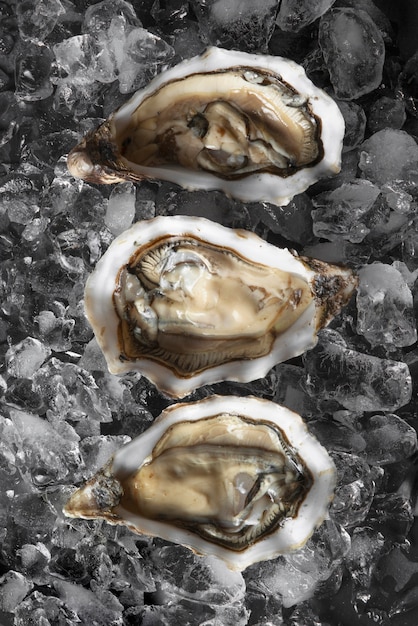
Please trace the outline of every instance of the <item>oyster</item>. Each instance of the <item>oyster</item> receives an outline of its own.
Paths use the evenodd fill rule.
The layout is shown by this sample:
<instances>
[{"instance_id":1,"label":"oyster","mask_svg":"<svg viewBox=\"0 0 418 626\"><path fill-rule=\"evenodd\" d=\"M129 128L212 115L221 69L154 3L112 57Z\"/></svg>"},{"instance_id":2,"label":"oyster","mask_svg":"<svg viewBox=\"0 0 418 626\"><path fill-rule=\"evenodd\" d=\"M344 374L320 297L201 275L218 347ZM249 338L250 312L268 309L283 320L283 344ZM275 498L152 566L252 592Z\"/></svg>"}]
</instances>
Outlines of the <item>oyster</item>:
<instances>
[{"instance_id":1,"label":"oyster","mask_svg":"<svg viewBox=\"0 0 418 626\"><path fill-rule=\"evenodd\" d=\"M295 550L302 546L325 517L335 484L335 468L326 451L308 431L300 416L270 401L251 397L213 396L199 402L174 405L165 410L147 431L119 450L97 474L71 496L64 509L65 514L72 517L103 518L113 524L125 524L134 531L182 544L200 554L213 555L224 560L230 568L241 570L253 563Z\"/></svg>"},{"instance_id":2,"label":"oyster","mask_svg":"<svg viewBox=\"0 0 418 626\"><path fill-rule=\"evenodd\" d=\"M250 232L227 228L203 218L178 216L162 217L138 223L115 239L88 279L85 292L86 313L112 373L119 374L134 370L142 372L162 391L171 396L180 398L200 386L224 380L248 381L263 377L272 366L302 353L315 345L318 330L326 325L349 299L358 281L350 270L303 257L269 244Z\"/></svg>"},{"instance_id":3,"label":"oyster","mask_svg":"<svg viewBox=\"0 0 418 626\"><path fill-rule=\"evenodd\" d=\"M327 94L313 85L302 68L293 62L279 57L255 55L210 47L203 55L188 60L162 73L115 112L96 130L85 137L68 155L68 168L73 175L94 183L112 183L125 180L160 179L171 181L189 189L219 189L232 196L245 201L266 201L280 205L285 204L320 178L339 172L344 122L337 105Z\"/></svg>"}]
</instances>

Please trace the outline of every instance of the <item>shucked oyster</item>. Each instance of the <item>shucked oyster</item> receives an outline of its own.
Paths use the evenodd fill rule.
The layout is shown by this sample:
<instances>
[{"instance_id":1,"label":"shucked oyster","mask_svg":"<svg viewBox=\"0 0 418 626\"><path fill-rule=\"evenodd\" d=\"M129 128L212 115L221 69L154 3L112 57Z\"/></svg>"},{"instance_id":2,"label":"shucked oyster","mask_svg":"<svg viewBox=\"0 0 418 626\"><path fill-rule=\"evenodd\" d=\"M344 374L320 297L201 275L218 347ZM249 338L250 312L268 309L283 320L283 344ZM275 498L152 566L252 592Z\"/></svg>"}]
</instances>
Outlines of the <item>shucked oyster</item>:
<instances>
[{"instance_id":1,"label":"shucked oyster","mask_svg":"<svg viewBox=\"0 0 418 626\"><path fill-rule=\"evenodd\" d=\"M115 239L88 280L85 292L86 311L111 372L118 374L134 370L142 372L164 392L174 397L182 397L199 386L225 380L248 381L263 377L272 366L302 353L315 345L318 330L326 325L348 300L357 281L350 270L305 258L300 258L286 249L279 249L249 232L226 228L202 218L179 216L161 217L138 223Z\"/></svg>"},{"instance_id":2,"label":"shucked oyster","mask_svg":"<svg viewBox=\"0 0 418 626\"><path fill-rule=\"evenodd\" d=\"M210 47L205 54L186 61L162 73L144 89L138 92L95 131L89 134L69 153L68 166L73 175L95 183L111 183L128 179L136 181L145 178L169 180L190 189L219 189L243 201L267 201L278 204L285 204L320 178L339 172L344 122L336 104L327 94L313 85L302 68L293 62L279 57L254 55Z\"/></svg>"},{"instance_id":3,"label":"shucked oyster","mask_svg":"<svg viewBox=\"0 0 418 626\"><path fill-rule=\"evenodd\" d=\"M335 484L335 468L326 451L308 431L300 416L272 402L252 397L245 398L213 396L199 402L168 407L146 432L119 450L105 467L72 496L63 511L71 517L103 518L114 524L124 524L137 532L160 537L189 547L198 553L214 555L224 560L230 568L240 570L257 561L269 559L302 546L325 517Z\"/></svg>"}]
</instances>

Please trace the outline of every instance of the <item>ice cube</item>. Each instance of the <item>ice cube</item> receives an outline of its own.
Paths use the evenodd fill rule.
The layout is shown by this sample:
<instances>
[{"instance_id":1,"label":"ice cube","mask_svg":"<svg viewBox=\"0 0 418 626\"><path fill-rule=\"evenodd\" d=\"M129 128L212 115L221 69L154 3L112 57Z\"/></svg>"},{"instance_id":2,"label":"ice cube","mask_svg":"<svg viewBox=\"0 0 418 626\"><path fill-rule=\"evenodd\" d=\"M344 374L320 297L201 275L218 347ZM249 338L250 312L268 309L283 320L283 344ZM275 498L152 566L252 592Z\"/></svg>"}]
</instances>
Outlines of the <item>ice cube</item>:
<instances>
[{"instance_id":1,"label":"ice cube","mask_svg":"<svg viewBox=\"0 0 418 626\"><path fill-rule=\"evenodd\" d=\"M28 337L15 345L10 347L6 353L6 365L9 375L19 378L30 378L51 354L51 350L40 341L32 337Z\"/></svg>"},{"instance_id":2,"label":"ice cube","mask_svg":"<svg viewBox=\"0 0 418 626\"><path fill-rule=\"evenodd\" d=\"M364 109L358 104L354 102L348 102L342 100L338 101L338 106L344 118L345 126L345 133L343 143L343 153L352 150L362 143L365 134L366 124L366 115Z\"/></svg>"},{"instance_id":3,"label":"ice cube","mask_svg":"<svg viewBox=\"0 0 418 626\"><path fill-rule=\"evenodd\" d=\"M398 592L408 584L412 576L418 574L418 562L412 561L401 547L396 546L387 554L380 559L376 572L378 579L383 582L386 577L393 579L394 589Z\"/></svg>"},{"instance_id":4,"label":"ice cube","mask_svg":"<svg viewBox=\"0 0 418 626\"><path fill-rule=\"evenodd\" d=\"M361 151L360 155L359 166L366 178L378 185L383 185L391 181L399 179L411 180L415 180L418 175L418 146L413 138L406 131L391 129L383 129L374 134L361 145Z\"/></svg>"},{"instance_id":5,"label":"ice cube","mask_svg":"<svg viewBox=\"0 0 418 626\"><path fill-rule=\"evenodd\" d=\"M84 17L82 28L83 32L91 34L96 37L101 37L110 27L112 20L116 18L121 19L124 25L135 27L142 25L131 3L124 0L103 0L103 1L87 7Z\"/></svg>"},{"instance_id":6,"label":"ice cube","mask_svg":"<svg viewBox=\"0 0 418 626\"><path fill-rule=\"evenodd\" d=\"M276 0L266 0L261 3L257 3L252 0L215 0L209 3L205 0L192 0L192 5L199 22L203 37L208 43L228 48L240 49L248 51L266 52L268 42L273 32L278 5Z\"/></svg>"},{"instance_id":7,"label":"ice cube","mask_svg":"<svg viewBox=\"0 0 418 626\"><path fill-rule=\"evenodd\" d=\"M84 34L71 37L55 45L53 49L58 67L64 76L68 76L70 80L75 81L76 77L80 83L88 84L94 81L97 71L97 58L99 49L93 37L88 34Z\"/></svg>"},{"instance_id":8,"label":"ice cube","mask_svg":"<svg viewBox=\"0 0 418 626\"><path fill-rule=\"evenodd\" d=\"M303 548L289 555L284 556L252 566L245 571L244 576L250 585L268 594L280 594L284 607L290 607L310 599L319 585L328 579L341 564L344 556L350 548L350 538L348 533L329 520L321 526Z\"/></svg>"},{"instance_id":9,"label":"ice cube","mask_svg":"<svg viewBox=\"0 0 418 626\"><path fill-rule=\"evenodd\" d=\"M16 6L16 12L19 31L22 39L35 41L36 40L43 41L51 33L60 17L66 10L60 0L22 0Z\"/></svg>"},{"instance_id":10,"label":"ice cube","mask_svg":"<svg viewBox=\"0 0 418 626\"><path fill-rule=\"evenodd\" d=\"M33 583L20 573L12 570L10 570L0 578L0 611L11 613L15 610L18 605L34 587Z\"/></svg>"},{"instance_id":11,"label":"ice cube","mask_svg":"<svg viewBox=\"0 0 418 626\"><path fill-rule=\"evenodd\" d=\"M311 213L313 207L311 199L306 194L302 193L297 195L288 205L281 207L274 206L267 203L255 204L251 210L251 214L257 216L261 223L274 233L278 234L292 242L305 245L313 240L312 220Z\"/></svg>"},{"instance_id":12,"label":"ice cube","mask_svg":"<svg viewBox=\"0 0 418 626\"><path fill-rule=\"evenodd\" d=\"M49 573L47 570L47 566L51 558L51 553L44 543L38 542L35 544L24 544L16 553L18 558L19 568L25 574L33 581L39 584L47 584L49 577Z\"/></svg>"},{"instance_id":13,"label":"ice cube","mask_svg":"<svg viewBox=\"0 0 418 626\"><path fill-rule=\"evenodd\" d=\"M221 561L213 557L198 557L182 546L173 546L160 546L160 549L156 550L151 557L154 565L154 575L156 583L165 593L178 594L193 601L210 605L224 605L238 602L243 599L245 591L245 583L241 573L232 571Z\"/></svg>"},{"instance_id":14,"label":"ice cube","mask_svg":"<svg viewBox=\"0 0 418 626\"><path fill-rule=\"evenodd\" d=\"M135 186L131 183L120 183L114 187L110 195L104 220L106 225L115 237L131 226L135 215L135 203L136 193Z\"/></svg>"},{"instance_id":15,"label":"ice cube","mask_svg":"<svg viewBox=\"0 0 418 626\"><path fill-rule=\"evenodd\" d=\"M382 553L385 544L383 535L369 528L355 528L352 535L350 551L346 558L346 566L353 580L353 587L354 597L360 598L367 597L367 593L370 587L371 580L377 561Z\"/></svg>"},{"instance_id":16,"label":"ice cube","mask_svg":"<svg viewBox=\"0 0 418 626\"><path fill-rule=\"evenodd\" d=\"M17 97L24 101L29 102L43 100L49 97L53 91L53 87L50 81L50 77L52 69L53 54L49 47L41 43L28 43L16 57L16 88L15 93Z\"/></svg>"},{"instance_id":17,"label":"ice cube","mask_svg":"<svg viewBox=\"0 0 418 626\"><path fill-rule=\"evenodd\" d=\"M42 487L67 479L74 480L79 476L78 472L82 469L82 462L79 452L77 437L73 430L54 428L48 421L28 412L12 409L10 412L10 416L22 443L22 449L19 455L18 463L20 470L30 482Z\"/></svg>"},{"instance_id":18,"label":"ice cube","mask_svg":"<svg viewBox=\"0 0 418 626\"><path fill-rule=\"evenodd\" d=\"M335 0L315 0L313 3L312 0L282 0L279 12L277 19L277 23L280 28L285 31L292 31L297 32L309 25L321 16L334 4Z\"/></svg>"},{"instance_id":19,"label":"ice cube","mask_svg":"<svg viewBox=\"0 0 418 626\"><path fill-rule=\"evenodd\" d=\"M41 626L50 626L55 623L64 625L75 624L80 621L74 610L63 603L59 598L49 595L45 595L39 591L35 591L20 603L15 612L14 622L14 626L26 626L31 623Z\"/></svg>"},{"instance_id":20,"label":"ice cube","mask_svg":"<svg viewBox=\"0 0 418 626\"><path fill-rule=\"evenodd\" d=\"M401 273L390 265L376 262L363 268L358 272L360 280L356 298L358 311L357 326L357 332L365 336L371 344L379 344L392 343L398 347L410 346L417 341L417 333L412 294Z\"/></svg>"},{"instance_id":21,"label":"ice cube","mask_svg":"<svg viewBox=\"0 0 418 626\"><path fill-rule=\"evenodd\" d=\"M90 478L94 473L98 471L108 462L110 458L117 450L130 441L130 437L123 435L118 436L114 435L102 435L94 437L85 437L80 444L80 452L84 461L85 469L84 478Z\"/></svg>"},{"instance_id":22,"label":"ice cube","mask_svg":"<svg viewBox=\"0 0 418 626\"><path fill-rule=\"evenodd\" d=\"M82 585L55 579L54 586L61 600L75 612L81 622L87 624L109 624L109 626L122 626L122 613L123 607L114 595L109 592L99 590L95 593L89 589L84 588Z\"/></svg>"},{"instance_id":23,"label":"ice cube","mask_svg":"<svg viewBox=\"0 0 418 626\"><path fill-rule=\"evenodd\" d=\"M401 129L404 124L406 119L405 104L404 100L386 96L382 96L370 107L367 121L369 129L374 133L385 128Z\"/></svg>"},{"instance_id":24,"label":"ice cube","mask_svg":"<svg viewBox=\"0 0 418 626\"><path fill-rule=\"evenodd\" d=\"M361 458L351 453L337 452L333 452L332 456L337 468L338 480L338 484L330 510L331 517L337 522L347 528L355 526L362 522L366 517L371 505L375 490L374 478L367 463Z\"/></svg>"},{"instance_id":25,"label":"ice cube","mask_svg":"<svg viewBox=\"0 0 418 626\"><path fill-rule=\"evenodd\" d=\"M308 377L307 388L309 394L318 399L335 400L348 409L354 411L369 411L380 410L393 411L405 405L410 401L412 393L412 382L408 367L405 363L387 359L383 359L348 348L344 340L339 333L330 329L325 329L319 333L319 341L316 347L305 355L304 359Z\"/></svg>"},{"instance_id":26,"label":"ice cube","mask_svg":"<svg viewBox=\"0 0 418 626\"><path fill-rule=\"evenodd\" d=\"M385 52L385 47L381 33L369 15L363 10L347 8L330 9L320 20L319 41L335 92L338 98L345 100L352 100L369 93L378 87L381 82Z\"/></svg>"},{"instance_id":27,"label":"ice cube","mask_svg":"<svg viewBox=\"0 0 418 626\"><path fill-rule=\"evenodd\" d=\"M119 65L119 86L121 93L129 93L138 89L146 84L155 74L159 66L164 63L168 63L174 55L174 49L161 38L154 34L142 28L136 28L127 35Z\"/></svg>"},{"instance_id":28,"label":"ice cube","mask_svg":"<svg viewBox=\"0 0 418 626\"><path fill-rule=\"evenodd\" d=\"M417 435L415 429L404 420L394 414L388 413L384 415L376 415L366 418L362 421L363 426L362 435L366 444L363 455L369 464L374 465L384 465L399 462L411 456L417 450Z\"/></svg>"},{"instance_id":29,"label":"ice cube","mask_svg":"<svg viewBox=\"0 0 418 626\"><path fill-rule=\"evenodd\" d=\"M320 194L313 198L313 204L316 208L312 211L313 231L317 237L322 237L331 241L345 240L354 243L361 243L370 231L370 212L380 193L379 188L368 181L360 180L354 180L353 182L341 185L338 189Z\"/></svg>"}]
</instances>

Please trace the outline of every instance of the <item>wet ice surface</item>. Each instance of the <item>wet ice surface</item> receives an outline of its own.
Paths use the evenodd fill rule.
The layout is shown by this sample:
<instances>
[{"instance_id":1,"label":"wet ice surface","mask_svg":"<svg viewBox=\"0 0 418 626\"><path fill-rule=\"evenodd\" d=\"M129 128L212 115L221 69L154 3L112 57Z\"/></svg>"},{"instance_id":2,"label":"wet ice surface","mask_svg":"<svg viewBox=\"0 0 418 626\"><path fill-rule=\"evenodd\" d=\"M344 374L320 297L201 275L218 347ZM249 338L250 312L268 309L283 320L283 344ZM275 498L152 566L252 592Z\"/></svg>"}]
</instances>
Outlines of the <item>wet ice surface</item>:
<instances>
[{"instance_id":1,"label":"wet ice surface","mask_svg":"<svg viewBox=\"0 0 418 626\"><path fill-rule=\"evenodd\" d=\"M159 0L87 2L80 0L2 0L0 4L0 226L1 286L0 339L3 365L0 374L0 622L6 626L92 624L165 624L325 626L414 625L418 622L418 578L416 456L418 350L416 340L418 249L417 203L418 199L418 53L409 26L417 19L414 1L401 3L410 24L385 0L266 2ZM124 443L143 432L169 402L140 375L110 376L83 312L83 288L87 276L115 236L137 219L176 214L203 215L226 225L251 229L273 242L325 260L345 263L359 271L359 290L349 305L320 336L317 347L300 359L276 366L264 379L247 385L221 384L194 392L193 399L216 393L254 394L275 400L301 413L336 463L339 480L329 518L300 551L233 573L215 559L197 557L183 547L136 535L103 522L65 519L61 509L74 487L94 473ZM234 202L219 193L190 193L167 183L122 184L111 187L96 187L73 179L66 170L65 156L76 141L164 67L200 52L209 44L284 55L303 63L312 79L337 99L346 121L343 170L336 178L322 181L284 207Z\"/></svg>"}]
</instances>

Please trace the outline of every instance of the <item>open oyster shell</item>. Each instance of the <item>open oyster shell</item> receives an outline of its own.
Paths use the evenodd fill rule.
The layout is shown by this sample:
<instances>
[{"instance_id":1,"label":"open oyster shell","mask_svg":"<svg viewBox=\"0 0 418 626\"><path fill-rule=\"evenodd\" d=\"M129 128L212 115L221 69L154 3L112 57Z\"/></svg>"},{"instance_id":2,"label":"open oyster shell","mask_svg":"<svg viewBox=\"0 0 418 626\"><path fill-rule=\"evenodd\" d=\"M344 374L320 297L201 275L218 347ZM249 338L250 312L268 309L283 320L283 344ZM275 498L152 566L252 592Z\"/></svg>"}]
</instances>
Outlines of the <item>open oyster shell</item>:
<instances>
[{"instance_id":1,"label":"open oyster shell","mask_svg":"<svg viewBox=\"0 0 418 626\"><path fill-rule=\"evenodd\" d=\"M282 205L322 177L339 172L344 126L343 117L334 101L308 79L302 67L291 61L280 57L256 55L212 47L200 55L163 72L116 111L96 130L85 137L68 155L68 168L74 176L96 183L112 183L124 180L159 179L168 180L189 189L218 189L243 201L265 201Z\"/></svg>"},{"instance_id":2,"label":"open oyster shell","mask_svg":"<svg viewBox=\"0 0 418 626\"><path fill-rule=\"evenodd\" d=\"M253 397L212 396L200 402L174 405L165 410L147 431L119 450L97 474L71 496L63 511L70 517L103 518L113 524L124 524L134 531L185 545L199 554L212 555L224 560L231 569L241 570L253 563L295 550L302 546L324 519L335 488L335 468L327 452L309 432L300 416L272 402Z\"/></svg>"},{"instance_id":3,"label":"open oyster shell","mask_svg":"<svg viewBox=\"0 0 418 626\"><path fill-rule=\"evenodd\" d=\"M251 232L227 228L203 218L174 216L139 222L115 239L88 279L85 291L86 313L112 373L119 374L131 371L141 371L162 391L178 399L200 386L226 380L245 382L263 377L272 366L301 354L316 344L318 330L326 325L349 299L358 281L350 270L303 257L269 244Z\"/></svg>"}]
</instances>

